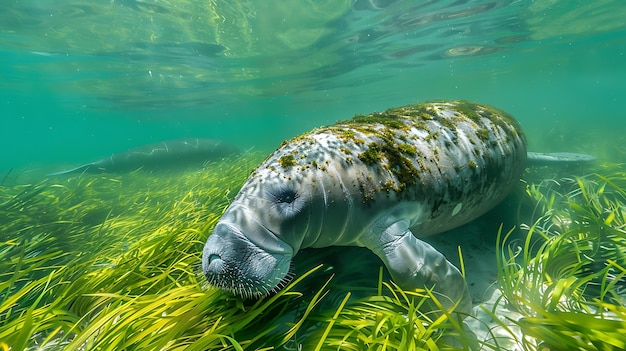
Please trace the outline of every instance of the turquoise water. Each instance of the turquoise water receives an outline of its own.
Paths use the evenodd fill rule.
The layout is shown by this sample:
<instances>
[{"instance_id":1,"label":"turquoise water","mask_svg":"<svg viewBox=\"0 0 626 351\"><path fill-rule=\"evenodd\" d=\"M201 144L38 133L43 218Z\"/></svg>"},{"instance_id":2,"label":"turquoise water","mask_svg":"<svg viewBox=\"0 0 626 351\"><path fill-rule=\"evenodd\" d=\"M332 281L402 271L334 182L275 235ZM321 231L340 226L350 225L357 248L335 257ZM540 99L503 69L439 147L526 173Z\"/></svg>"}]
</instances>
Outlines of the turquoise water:
<instances>
[{"instance_id":1,"label":"turquoise water","mask_svg":"<svg viewBox=\"0 0 626 351\"><path fill-rule=\"evenodd\" d=\"M425 100L460 98L492 104L515 115L527 132L531 151L574 151L594 154L609 162L626 162L626 84L626 4L621 0L575 1L571 0L513 1L403 1L385 0L355 1L186 1L124 0L120 1L42 0L6 2L0 15L0 90L0 114L3 120L0 141L0 171L28 169L53 170L90 161L136 146L165 139L196 137L223 139L247 148L271 151L283 140L315 127L361 114Z\"/></svg>"}]
</instances>

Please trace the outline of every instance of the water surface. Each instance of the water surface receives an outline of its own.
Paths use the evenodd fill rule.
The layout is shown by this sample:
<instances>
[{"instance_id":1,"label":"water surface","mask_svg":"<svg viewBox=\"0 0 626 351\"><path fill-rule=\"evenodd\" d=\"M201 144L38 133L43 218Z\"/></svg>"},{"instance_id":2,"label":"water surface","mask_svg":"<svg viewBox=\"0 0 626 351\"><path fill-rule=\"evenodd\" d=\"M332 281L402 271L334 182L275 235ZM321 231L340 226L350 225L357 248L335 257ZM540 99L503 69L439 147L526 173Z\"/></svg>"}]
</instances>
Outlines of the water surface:
<instances>
[{"instance_id":1,"label":"water surface","mask_svg":"<svg viewBox=\"0 0 626 351\"><path fill-rule=\"evenodd\" d=\"M283 140L320 125L385 108L432 99L468 99L492 104L514 114L526 129L532 151L585 151L615 162L624 162L626 74L626 7L621 0L575 1L448 0L416 1L384 0L354 1L192 1L118 0L110 1L46 0L8 2L0 13L1 101L0 170L80 164L135 146L166 139L196 137L224 139L242 146L271 151Z\"/></svg>"}]
</instances>

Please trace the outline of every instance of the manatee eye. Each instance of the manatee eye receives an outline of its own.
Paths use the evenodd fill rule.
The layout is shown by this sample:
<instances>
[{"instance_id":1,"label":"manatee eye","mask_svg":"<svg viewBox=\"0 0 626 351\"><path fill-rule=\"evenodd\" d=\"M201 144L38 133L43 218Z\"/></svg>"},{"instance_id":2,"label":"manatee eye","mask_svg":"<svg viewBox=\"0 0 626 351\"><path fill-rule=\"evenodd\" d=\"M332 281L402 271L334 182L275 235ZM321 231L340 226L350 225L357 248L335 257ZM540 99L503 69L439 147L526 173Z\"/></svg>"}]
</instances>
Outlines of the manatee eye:
<instances>
[{"instance_id":1,"label":"manatee eye","mask_svg":"<svg viewBox=\"0 0 626 351\"><path fill-rule=\"evenodd\" d=\"M291 187L289 187L276 189L268 194L271 196L272 207L277 211L274 213L284 219L286 218L290 218L299 214L307 205L306 196L304 196Z\"/></svg>"},{"instance_id":2,"label":"manatee eye","mask_svg":"<svg viewBox=\"0 0 626 351\"><path fill-rule=\"evenodd\" d=\"M291 203L295 201L297 199L298 195L294 190L290 189L285 189L281 191L275 196L276 203Z\"/></svg>"}]
</instances>

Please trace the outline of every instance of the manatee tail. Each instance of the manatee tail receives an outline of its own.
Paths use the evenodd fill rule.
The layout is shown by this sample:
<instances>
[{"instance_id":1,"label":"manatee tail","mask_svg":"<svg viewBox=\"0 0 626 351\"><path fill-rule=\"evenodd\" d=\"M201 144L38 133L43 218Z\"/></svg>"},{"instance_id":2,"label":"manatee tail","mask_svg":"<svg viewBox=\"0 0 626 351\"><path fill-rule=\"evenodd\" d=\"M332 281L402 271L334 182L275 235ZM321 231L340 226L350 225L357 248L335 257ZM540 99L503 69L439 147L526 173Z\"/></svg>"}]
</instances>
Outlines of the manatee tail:
<instances>
[{"instance_id":1,"label":"manatee tail","mask_svg":"<svg viewBox=\"0 0 626 351\"><path fill-rule=\"evenodd\" d=\"M586 163L590 163L595 161L598 159L596 157L588 154L572 153L563 152L559 153L548 153L528 152L527 155L528 164L533 165L544 165L556 163L577 164Z\"/></svg>"},{"instance_id":2,"label":"manatee tail","mask_svg":"<svg viewBox=\"0 0 626 351\"><path fill-rule=\"evenodd\" d=\"M86 164L70 169L66 170L47 174L47 176L56 176L69 174L85 172L88 172L91 167L92 169L93 163L88 163L90 164Z\"/></svg>"}]
</instances>

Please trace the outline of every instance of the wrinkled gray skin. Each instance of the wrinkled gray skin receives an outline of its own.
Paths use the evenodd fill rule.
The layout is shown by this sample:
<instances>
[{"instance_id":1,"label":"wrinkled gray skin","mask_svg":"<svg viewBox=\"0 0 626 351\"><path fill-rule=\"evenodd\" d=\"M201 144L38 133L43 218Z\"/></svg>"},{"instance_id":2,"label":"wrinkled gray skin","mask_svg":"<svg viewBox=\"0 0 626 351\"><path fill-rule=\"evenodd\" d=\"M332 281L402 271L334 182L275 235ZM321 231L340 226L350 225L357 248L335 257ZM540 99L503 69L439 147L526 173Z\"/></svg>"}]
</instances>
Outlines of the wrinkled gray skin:
<instances>
[{"instance_id":1,"label":"wrinkled gray skin","mask_svg":"<svg viewBox=\"0 0 626 351\"><path fill-rule=\"evenodd\" d=\"M526 142L518 123L511 117L491 107L462 101L448 101L405 106L315 130L286 142L253 172L215 227L203 250L203 270L210 283L244 297L258 297L282 288L288 282L291 260L301 248L344 245L367 247L381 258L395 282L405 289L433 288L447 308L452 308L457 301L456 311L471 314L471 300L465 281L458 269L434 248L418 238L443 232L468 222L486 212L500 202L519 180L526 160Z\"/></svg>"},{"instance_id":2,"label":"wrinkled gray skin","mask_svg":"<svg viewBox=\"0 0 626 351\"><path fill-rule=\"evenodd\" d=\"M151 170L156 170L200 164L205 161L216 160L237 153L238 148L218 140L194 138L186 138L165 141L141 146L111 156L98 161L82 165L75 168L50 174L51 176L75 173L117 173L134 171L138 169Z\"/></svg>"}]
</instances>

